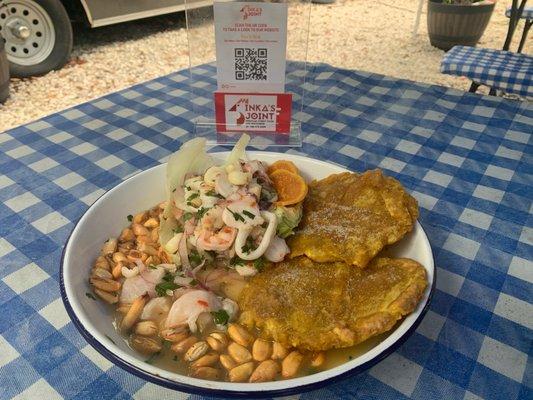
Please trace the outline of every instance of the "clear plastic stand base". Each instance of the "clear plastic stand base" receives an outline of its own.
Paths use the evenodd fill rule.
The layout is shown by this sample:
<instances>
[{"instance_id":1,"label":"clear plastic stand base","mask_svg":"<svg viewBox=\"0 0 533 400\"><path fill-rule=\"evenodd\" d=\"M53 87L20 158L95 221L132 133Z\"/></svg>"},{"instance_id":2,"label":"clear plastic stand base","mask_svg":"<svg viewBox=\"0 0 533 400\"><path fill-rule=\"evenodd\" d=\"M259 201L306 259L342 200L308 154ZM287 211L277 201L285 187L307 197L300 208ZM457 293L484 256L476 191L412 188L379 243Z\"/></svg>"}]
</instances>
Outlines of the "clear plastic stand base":
<instances>
[{"instance_id":1,"label":"clear plastic stand base","mask_svg":"<svg viewBox=\"0 0 533 400\"><path fill-rule=\"evenodd\" d=\"M270 147L302 147L301 124L299 121L292 121L289 134L285 134L265 132L253 132L250 136L250 146L262 149ZM241 130L237 131L231 131L231 126L225 126L230 132L218 132L217 125L214 121L195 121L195 135L199 137L205 137L208 145L232 145L236 143L243 133L249 133Z\"/></svg>"},{"instance_id":2,"label":"clear plastic stand base","mask_svg":"<svg viewBox=\"0 0 533 400\"><path fill-rule=\"evenodd\" d=\"M241 127L238 131L232 131L231 126L225 126L225 129L218 129L215 119L214 101L205 102L206 98L217 89L210 78L206 82L206 69L202 65L216 60L213 12L212 7L196 8L194 0L185 0L185 7L190 68L189 82L191 101L193 106L194 120L194 132L196 136L205 137L209 145L230 145L235 144L242 134L246 133L251 136L250 145L257 148L280 147L301 147L303 138L302 123L298 120L298 116L303 108L304 90L311 6L311 0L277 0L276 3L287 3L288 13L287 59L303 61L303 74L292 74L290 81L290 88L286 88L286 92L292 93L292 117L289 132L285 134L279 133L243 131ZM250 4L257 3L270 3L272 0L256 0L252 1L240 0ZM225 2L228 0L214 0L218 2Z\"/></svg>"}]
</instances>

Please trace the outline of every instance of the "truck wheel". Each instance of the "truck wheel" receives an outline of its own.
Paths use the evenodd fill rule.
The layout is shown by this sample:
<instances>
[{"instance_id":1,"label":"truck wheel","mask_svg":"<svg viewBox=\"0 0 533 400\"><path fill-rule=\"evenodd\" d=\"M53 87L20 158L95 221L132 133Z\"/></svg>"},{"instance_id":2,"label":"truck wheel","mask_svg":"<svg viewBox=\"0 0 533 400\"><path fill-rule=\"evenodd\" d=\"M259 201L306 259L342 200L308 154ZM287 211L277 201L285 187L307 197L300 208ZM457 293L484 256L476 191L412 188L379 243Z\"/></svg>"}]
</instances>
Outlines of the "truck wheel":
<instances>
[{"instance_id":1,"label":"truck wheel","mask_svg":"<svg viewBox=\"0 0 533 400\"><path fill-rule=\"evenodd\" d=\"M72 28L67 12L59 0L0 0L0 32L3 36L7 55L10 65L11 76L18 77L26 77L46 74L51 70L60 68L68 61L72 48L73 35Z\"/></svg>"}]
</instances>

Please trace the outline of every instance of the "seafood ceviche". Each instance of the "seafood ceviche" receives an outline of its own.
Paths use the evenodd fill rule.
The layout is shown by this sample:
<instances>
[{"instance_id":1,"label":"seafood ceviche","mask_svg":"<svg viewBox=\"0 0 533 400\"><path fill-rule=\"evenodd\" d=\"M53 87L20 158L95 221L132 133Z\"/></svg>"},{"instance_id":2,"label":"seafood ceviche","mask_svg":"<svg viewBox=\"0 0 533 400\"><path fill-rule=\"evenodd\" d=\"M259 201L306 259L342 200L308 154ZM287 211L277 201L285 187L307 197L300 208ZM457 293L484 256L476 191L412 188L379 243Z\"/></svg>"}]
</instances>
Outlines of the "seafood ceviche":
<instances>
[{"instance_id":1,"label":"seafood ceviche","mask_svg":"<svg viewBox=\"0 0 533 400\"><path fill-rule=\"evenodd\" d=\"M323 361L324 354L303 355L282 344L264 340L237 323L239 314L238 299L249 278L261 272L268 264L282 261L290 251L286 241L300 222L302 215L302 203L307 193L307 184L291 161L279 161L270 165L246 158L245 151L249 136L243 135L223 164L217 164L205 151L205 141L199 138L189 141L168 160L166 181L168 198L151 209L126 217L131 224L116 238L107 239L95 263L89 280L96 295L108 303L116 305L116 326L134 349L148 356L147 362L157 362L158 358L174 361L164 366L202 379L257 382L296 376L303 361L318 367Z\"/></svg>"},{"instance_id":2,"label":"seafood ceviche","mask_svg":"<svg viewBox=\"0 0 533 400\"><path fill-rule=\"evenodd\" d=\"M209 167L203 172L174 173L170 165L168 186L171 193L163 213L160 240L174 265L181 266L186 278L194 279L196 271L201 270L206 263L212 263L217 266L228 266L233 269L241 276L253 276L258 272L265 261L276 262L282 261L289 250L284 238L291 234L301 218L301 202L308 191L305 182L299 175L283 170L275 171L269 175L264 164L257 160L246 160L242 159L247 136L240 140L224 165ZM300 185L299 193L287 193L291 188L278 194L276 188L296 184ZM283 181L290 173L292 180L280 184L278 178L281 173ZM297 214L296 218L285 218L286 213ZM287 205L295 205L296 211L288 211ZM179 152L174 157L181 160L184 156ZM190 145L182 148L182 152L188 151ZM206 168L200 168L195 171L201 171Z\"/></svg>"}]
</instances>

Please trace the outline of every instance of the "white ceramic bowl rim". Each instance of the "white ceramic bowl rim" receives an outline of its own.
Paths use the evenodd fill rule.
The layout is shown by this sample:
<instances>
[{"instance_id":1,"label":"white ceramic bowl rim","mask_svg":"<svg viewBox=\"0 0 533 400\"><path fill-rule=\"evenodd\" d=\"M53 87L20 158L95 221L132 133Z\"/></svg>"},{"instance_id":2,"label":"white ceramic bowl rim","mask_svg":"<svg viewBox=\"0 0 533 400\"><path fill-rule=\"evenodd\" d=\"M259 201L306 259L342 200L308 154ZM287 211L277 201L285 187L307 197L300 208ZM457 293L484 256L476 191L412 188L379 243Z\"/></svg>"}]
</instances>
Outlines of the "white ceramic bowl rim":
<instances>
[{"instance_id":1,"label":"white ceramic bowl rim","mask_svg":"<svg viewBox=\"0 0 533 400\"><path fill-rule=\"evenodd\" d=\"M431 257L431 265L424 265L429 272L432 280L424 298L415 311L404 319L394 330L395 335L391 335L367 352L338 366L312 375L286 380L263 383L236 383L209 381L187 377L148 364L127 354L108 340L94 327L85 315L77 298L65 281L65 266L68 262L68 255L72 237L76 235L90 210L112 193L113 189L136 177L141 174L148 173L156 168L163 168L163 165L158 165L130 177L105 193L89 207L73 229L63 250L60 268L60 286L61 296L67 312L77 329L88 342L107 359L129 372L146 380L168 388L207 396L258 397L284 396L316 389L360 373L376 364L396 350L417 328L428 309L435 288L436 274L433 262L435 257ZM291 154L267 152L247 152L251 159L276 156L280 158L312 162L319 166L330 168L334 165L340 172L348 170L342 166ZM428 239L421 225L417 222L416 229L420 229L426 246L431 250ZM212 153L212 155L223 156L228 152Z\"/></svg>"}]
</instances>

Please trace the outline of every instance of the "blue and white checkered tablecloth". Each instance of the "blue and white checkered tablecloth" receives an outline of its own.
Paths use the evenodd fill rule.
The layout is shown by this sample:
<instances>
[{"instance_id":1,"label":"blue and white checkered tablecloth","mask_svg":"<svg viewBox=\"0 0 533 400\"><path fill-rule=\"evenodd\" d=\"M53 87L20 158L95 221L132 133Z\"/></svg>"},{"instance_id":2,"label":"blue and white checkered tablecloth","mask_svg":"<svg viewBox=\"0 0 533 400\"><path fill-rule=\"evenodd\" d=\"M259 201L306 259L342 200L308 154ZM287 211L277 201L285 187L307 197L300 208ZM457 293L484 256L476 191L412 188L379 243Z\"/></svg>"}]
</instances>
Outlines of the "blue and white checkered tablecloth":
<instances>
[{"instance_id":1,"label":"blue and white checkered tablecloth","mask_svg":"<svg viewBox=\"0 0 533 400\"><path fill-rule=\"evenodd\" d=\"M521 14L520 18L525 19L532 20L533 18L533 7L524 7L523 11ZM507 8L505 13L506 17L510 18L512 9L512 7L508 7L510 8Z\"/></svg>"},{"instance_id":2,"label":"blue and white checkered tablecloth","mask_svg":"<svg viewBox=\"0 0 533 400\"><path fill-rule=\"evenodd\" d=\"M533 96L533 56L530 55L505 51L464 46L454 46L451 50L446 53L441 64L441 72L447 74L462 76L467 77L475 82L480 83L499 90L524 96Z\"/></svg>"},{"instance_id":3,"label":"blue and white checkered tablecloth","mask_svg":"<svg viewBox=\"0 0 533 400\"><path fill-rule=\"evenodd\" d=\"M306 106L299 115L305 134L303 148L281 150L339 163L355 171L378 167L398 178L420 202L420 218L433 246L439 276L430 310L417 330L396 352L366 372L348 380L292 398L309 399L533 399L532 329L533 237L532 197L533 193L533 105L494 97L487 97L366 73L342 70L325 65L312 65L308 72ZM69 320L59 297L59 265L62 248L76 221L96 198L131 175L162 162L192 135L192 105L208 104L215 81L215 67L205 65L196 71L204 76L205 98L189 99L185 71L168 75L92 101L0 134L0 399L15 397L27 399L86 398L184 399L190 396L151 385L113 365L87 344ZM289 64L289 89L294 90L290 80L302 73L298 64Z\"/></svg>"}]
</instances>

